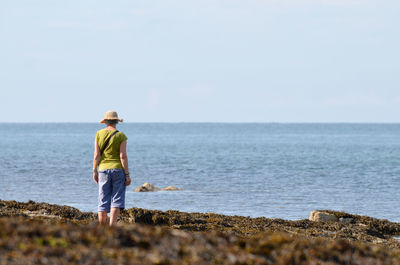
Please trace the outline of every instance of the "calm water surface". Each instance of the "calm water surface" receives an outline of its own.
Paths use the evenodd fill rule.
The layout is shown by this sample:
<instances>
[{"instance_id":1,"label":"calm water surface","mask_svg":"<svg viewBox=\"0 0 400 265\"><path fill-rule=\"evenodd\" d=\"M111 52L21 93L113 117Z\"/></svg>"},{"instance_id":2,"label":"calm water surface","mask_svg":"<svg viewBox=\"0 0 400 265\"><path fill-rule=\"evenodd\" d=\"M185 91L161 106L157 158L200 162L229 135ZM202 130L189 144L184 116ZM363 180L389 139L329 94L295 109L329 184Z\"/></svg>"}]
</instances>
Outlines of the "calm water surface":
<instances>
[{"instance_id":1,"label":"calm water surface","mask_svg":"<svg viewBox=\"0 0 400 265\"><path fill-rule=\"evenodd\" d=\"M136 207L165 210L172 209L193 212L214 212L232 215L263 216L274 218L295 219L308 218L310 211L317 209L330 209L400 221L400 210L397 206L400 199L400 124L194 124L127 124L120 124L118 128L128 136L128 153L133 184L127 191L127 208ZM91 174L94 137L97 130L103 128L99 124L46 123L42 124L0 124L0 199L24 201L32 200L73 206L85 211L96 211L97 199L97 185L93 182ZM133 188L149 181L159 187L173 185L185 189L177 192L134 193Z\"/></svg>"}]
</instances>

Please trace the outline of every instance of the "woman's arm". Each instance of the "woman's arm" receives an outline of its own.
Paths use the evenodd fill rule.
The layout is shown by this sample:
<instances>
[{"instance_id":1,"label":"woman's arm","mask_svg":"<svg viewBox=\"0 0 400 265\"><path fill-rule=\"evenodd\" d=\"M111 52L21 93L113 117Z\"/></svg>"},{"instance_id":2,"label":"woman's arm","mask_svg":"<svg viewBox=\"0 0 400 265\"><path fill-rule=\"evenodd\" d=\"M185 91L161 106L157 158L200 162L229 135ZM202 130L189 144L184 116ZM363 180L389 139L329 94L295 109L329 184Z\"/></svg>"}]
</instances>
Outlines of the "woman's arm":
<instances>
[{"instance_id":1,"label":"woman's arm","mask_svg":"<svg viewBox=\"0 0 400 265\"><path fill-rule=\"evenodd\" d=\"M126 177L125 185L127 186L131 184L131 179L129 173L128 160L126 148L127 146L127 141L125 140L121 143L120 148L120 158L123 169L125 173Z\"/></svg>"},{"instance_id":2,"label":"woman's arm","mask_svg":"<svg viewBox=\"0 0 400 265\"><path fill-rule=\"evenodd\" d=\"M100 149L97 143L97 141L95 141L95 145L93 161L93 178L96 183L98 183L98 173L97 168L99 164L100 160Z\"/></svg>"}]
</instances>

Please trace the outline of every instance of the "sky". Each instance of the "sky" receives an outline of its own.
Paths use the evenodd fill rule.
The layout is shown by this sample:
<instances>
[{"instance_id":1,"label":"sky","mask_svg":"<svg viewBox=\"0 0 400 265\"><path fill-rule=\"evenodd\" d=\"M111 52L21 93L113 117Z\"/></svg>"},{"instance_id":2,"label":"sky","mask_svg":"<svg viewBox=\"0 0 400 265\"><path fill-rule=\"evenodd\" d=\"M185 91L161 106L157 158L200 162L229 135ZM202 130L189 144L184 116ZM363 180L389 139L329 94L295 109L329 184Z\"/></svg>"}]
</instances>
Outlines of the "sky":
<instances>
[{"instance_id":1,"label":"sky","mask_svg":"<svg viewBox=\"0 0 400 265\"><path fill-rule=\"evenodd\" d=\"M99 122L107 110L116 110L126 122L380 122L400 122L400 0L129 0L0 0L0 122Z\"/></svg>"}]
</instances>

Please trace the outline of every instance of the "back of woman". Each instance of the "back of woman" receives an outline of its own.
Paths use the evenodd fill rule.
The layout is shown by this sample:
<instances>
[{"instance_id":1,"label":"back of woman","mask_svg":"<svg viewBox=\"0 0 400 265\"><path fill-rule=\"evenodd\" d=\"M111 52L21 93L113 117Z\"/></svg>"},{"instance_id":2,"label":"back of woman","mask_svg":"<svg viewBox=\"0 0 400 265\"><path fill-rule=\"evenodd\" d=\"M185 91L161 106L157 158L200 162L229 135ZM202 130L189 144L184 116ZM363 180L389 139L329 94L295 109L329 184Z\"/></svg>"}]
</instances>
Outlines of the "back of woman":
<instances>
[{"instance_id":1,"label":"back of woman","mask_svg":"<svg viewBox=\"0 0 400 265\"><path fill-rule=\"evenodd\" d=\"M115 225L121 209L125 209L125 198L126 186L130 185L131 181L129 173L128 160L126 149L127 143L127 138L125 134L116 129L117 123L123 120L118 118L118 114L114 111L107 111L103 120L99 123L104 123L108 126L101 130L97 131L95 141L95 147L93 163L93 178L99 187L98 212L99 223L104 225L107 221L107 215L110 211L110 226Z\"/></svg>"},{"instance_id":2,"label":"back of woman","mask_svg":"<svg viewBox=\"0 0 400 265\"><path fill-rule=\"evenodd\" d=\"M110 139L106 148L101 155L99 166L99 170L110 169L123 169L122 164L120 158L120 146L122 142L127 140L127 138L123 132L115 132L115 130L110 130L105 128L96 132L96 141L99 146L100 150L103 150L105 146L104 146L107 139Z\"/></svg>"}]
</instances>

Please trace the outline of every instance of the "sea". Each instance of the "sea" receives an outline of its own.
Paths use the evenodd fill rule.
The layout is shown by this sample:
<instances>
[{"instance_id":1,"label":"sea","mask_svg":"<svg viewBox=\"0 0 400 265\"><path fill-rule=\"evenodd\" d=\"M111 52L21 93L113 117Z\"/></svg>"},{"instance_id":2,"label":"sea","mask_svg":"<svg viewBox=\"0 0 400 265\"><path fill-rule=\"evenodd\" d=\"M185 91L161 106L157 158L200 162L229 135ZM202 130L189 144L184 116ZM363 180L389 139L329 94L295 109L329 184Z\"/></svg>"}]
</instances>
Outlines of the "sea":
<instances>
[{"instance_id":1,"label":"sea","mask_svg":"<svg viewBox=\"0 0 400 265\"><path fill-rule=\"evenodd\" d=\"M322 209L342 211L400 222L400 124L347 124L236 123L121 123L117 128L127 134L129 166L133 182L127 189L126 208L135 207L162 210L176 210L188 212L210 212L223 214L296 220L308 218L311 211ZM84 211L97 211L97 185L92 178L92 164L95 133L105 125L91 123L0 123L0 200L33 201L72 206ZM148 182L160 188L172 185L184 189L181 191L165 191L141 193L134 192L134 188Z\"/></svg>"}]
</instances>

